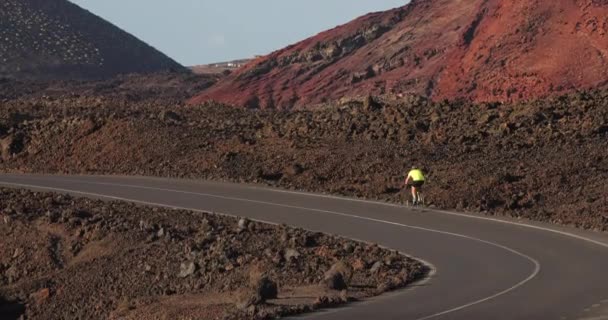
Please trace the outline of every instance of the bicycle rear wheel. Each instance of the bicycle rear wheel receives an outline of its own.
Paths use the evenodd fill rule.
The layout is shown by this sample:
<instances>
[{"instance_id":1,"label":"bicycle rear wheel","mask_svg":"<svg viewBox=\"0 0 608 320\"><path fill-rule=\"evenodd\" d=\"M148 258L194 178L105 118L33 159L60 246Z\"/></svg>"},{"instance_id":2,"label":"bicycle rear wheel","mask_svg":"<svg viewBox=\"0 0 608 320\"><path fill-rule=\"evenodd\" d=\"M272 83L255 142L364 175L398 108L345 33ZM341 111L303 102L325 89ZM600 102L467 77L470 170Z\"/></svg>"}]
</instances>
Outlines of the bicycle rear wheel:
<instances>
[{"instance_id":1,"label":"bicycle rear wheel","mask_svg":"<svg viewBox=\"0 0 608 320\"><path fill-rule=\"evenodd\" d=\"M417 192L417 205L420 206L426 206L425 198L423 194L419 192Z\"/></svg>"}]
</instances>

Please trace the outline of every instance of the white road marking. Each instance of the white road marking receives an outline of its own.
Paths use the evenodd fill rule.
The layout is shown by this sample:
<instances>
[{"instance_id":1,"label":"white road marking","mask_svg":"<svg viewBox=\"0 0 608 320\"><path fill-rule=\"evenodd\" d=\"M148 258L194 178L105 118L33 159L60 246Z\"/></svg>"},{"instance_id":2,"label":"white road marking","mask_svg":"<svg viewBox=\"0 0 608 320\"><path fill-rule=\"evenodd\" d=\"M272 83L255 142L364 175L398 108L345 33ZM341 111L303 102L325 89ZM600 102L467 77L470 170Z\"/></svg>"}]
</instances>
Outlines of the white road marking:
<instances>
[{"instance_id":1,"label":"white road marking","mask_svg":"<svg viewBox=\"0 0 608 320\"><path fill-rule=\"evenodd\" d=\"M452 313L468 308L499 297L511 292L521 287L533 279L540 273L541 267L540 263L535 259L525 254L505 246L492 242L460 234L420 227L407 225L394 222L332 211L301 207L247 199L209 194L170 189L121 184L88 182L68 180L63 181L78 183L82 183L96 185L102 185L159 191L195 195L217 198L227 200L254 203L315 212L323 213L396 226L452 236L466 239L482 243L499 248L521 257L531 262L534 266L534 271L525 279L511 287L490 296L453 308L414 320L426 320ZM197 212L207 212L199 209L187 208L120 197L88 192L84 192L71 189L58 188L35 185L4 182L0 182L1 184L10 185L27 188L35 188L65 192L69 192L79 194L132 202L142 204L166 207L174 209L191 210Z\"/></svg>"},{"instance_id":2,"label":"white road marking","mask_svg":"<svg viewBox=\"0 0 608 320\"><path fill-rule=\"evenodd\" d=\"M429 208L425 208L424 210L441 214L460 217L470 219L482 220L534 229L557 234L591 243L608 249L608 243L603 242L571 233L546 227L532 225L524 223L510 221L494 218L479 216ZM148 187L136 185L110 183L92 182L69 179L64 178L55 180L75 183L127 187L144 189L179 193L212 197L229 200L249 201L254 203L269 204L290 207L285 205L268 202L262 202L254 200L227 197L204 193L191 192L187 191L171 189ZM284 190L245 185L246 189L259 190L278 193L282 193L338 200L371 204L406 209L403 205L376 201L352 198L321 194L316 194L304 192Z\"/></svg>"},{"instance_id":3,"label":"white road marking","mask_svg":"<svg viewBox=\"0 0 608 320\"><path fill-rule=\"evenodd\" d=\"M471 219L483 220L512 225L535 229L558 234L591 243L608 249L608 243L603 242L592 239L567 232L540 226L536 226L528 224L487 217L479 216L448 211L429 208L425 208L424 210L437 213ZM287 193L312 197L317 197L363 203L402 208L407 208L401 205L390 203L360 199L328 195L320 195L304 192L284 190L277 190L269 188L263 188L247 186L247 188L258 190L266 190L281 193Z\"/></svg>"}]
</instances>

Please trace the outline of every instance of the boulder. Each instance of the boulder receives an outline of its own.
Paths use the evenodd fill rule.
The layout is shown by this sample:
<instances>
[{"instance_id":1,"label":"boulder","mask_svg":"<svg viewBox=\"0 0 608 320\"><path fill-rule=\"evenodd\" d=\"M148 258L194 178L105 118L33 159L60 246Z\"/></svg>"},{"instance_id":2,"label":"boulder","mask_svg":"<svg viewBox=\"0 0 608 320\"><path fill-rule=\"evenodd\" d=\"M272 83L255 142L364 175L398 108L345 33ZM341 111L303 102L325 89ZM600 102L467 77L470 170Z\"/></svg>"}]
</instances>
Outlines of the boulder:
<instances>
[{"instance_id":1,"label":"boulder","mask_svg":"<svg viewBox=\"0 0 608 320\"><path fill-rule=\"evenodd\" d=\"M278 295L278 287L276 283L266 274L259 268L254 268L250 271L249 278L249 289L251 289L249 293L259 297L262 303L270 299L276 299Z\"/></svg>"},{"instance_id":2,"label":"boulder","mask_svg":"<svg viewBox=\"0 0 608 320\"><path fill-rule=\"evenodd\" d=\"M243 218L238 221L237 230L240 233L246 230L247 230L248 227L250 223L249 219Z\"/></svg>"},{"instance_id":3,"label":"boulder","mask_svg":"<svg viewBox=\"0 0 608 320\"><path fill-rule=\"evenodd\" d=\"M283 256L284 258L287 262L291 262L296 260L300 257L300 253L295 249L288 248L290 249L285 249Z\"/></svg>"},{"instance_id":4,"label":"boulder","mask_svg":"<svg viewBox=\"0 0 608 320\"><path fill-rule=\"evenodd\" d=\"M374 263L370 269L370 273L372 273L373 274L378 272L383 265L384 264L380 261L378 261Z\"/></svg>"},{"instance_id":5,"label":"boulder","mask_svg":"<svg viewBox=\"0 0 608 320\"><path fill-rule=\"evenodd\" d=\"M276 299L278 295L278 291L277 284L273 281L267 276L263 276L255 283L254 290L262 299L264 301L271 299Z\"/></svg>"},{"instance_id":6,"label":"boulder","mask_svg":"<svg viewBox=\"0 0 608 320\"><path fill-rule=\"evenodd\" d=\"M352 276L352 270L349 266L342 262L339 262L335 264L325 273L323 283L328 289L342 291L348 288L347 281L349 281Z\"/></svg>"},{"instance_id":7,"label":"boulder","mask_svg":"<svg viewBox=\"0 0 608 320\"><path fill-rule=\"evenodd\" d=\"M196 263L192 262L184 262L186 263L181 263L180 268L180 270L178 276L180 278L184 278L188 277L192 275L197 271L198 267Z\"/></svg>"},{"instance_id":8,"label":"boulder","mask_svg":"<svg viewBox=\"0 0 608 320\"><path fill-rule=\"evenodd\" d=\"M330 270L325 274L323 282L325 286L329 289L334 290L338 290L338 291L347 289L347 286L343 276L340 272L334 270Z\"/></svg>"}]
</instances>

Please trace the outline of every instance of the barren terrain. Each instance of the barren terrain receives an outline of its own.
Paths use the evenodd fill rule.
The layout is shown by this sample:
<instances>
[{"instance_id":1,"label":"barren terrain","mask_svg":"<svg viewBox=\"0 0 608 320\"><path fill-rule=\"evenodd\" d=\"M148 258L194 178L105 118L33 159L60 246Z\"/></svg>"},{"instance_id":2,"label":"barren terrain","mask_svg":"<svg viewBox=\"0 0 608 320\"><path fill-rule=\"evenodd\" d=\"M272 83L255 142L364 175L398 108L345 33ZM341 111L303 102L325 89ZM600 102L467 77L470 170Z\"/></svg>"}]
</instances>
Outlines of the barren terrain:
<instances>
[{"instance_id":1,"label":"barren terrain","mask_svg":"<svg viewBox=\"0 0 608 320\"><path fill-rule=\"evenodd\" d=\"M133 103L141 103L169 105L182 105L184 100L199 90L205 89L217 82L221 75L199 75L177 72L159 72L152 74L126 74L103 80L58 80L54 81L34 80L22 80L0 79L0 103L5 103L10 101L33 102L37 100L42 101L51 101L59 99L68 99L68 101L78 101L82 104L87 104L83 101L88 99L90 104L111 105L117 109Z\"/></svg>"},{"instance_id":2,"label":"barren terrain","mask_svg":"<svg viewBox=\"0 0 608 320\"><path fill-rule=\"evenodd\" d=\"M606 179L608 175L608 129L607 92L596 91L523 104L500 104L434 103L422 98L410 97L394 101L376 101L373 97L361 102L353 101L318 110L289 112L242 110L215 104L188 106L145 101L126 103L122 97L57 96L51 99L24 97L3 103L0 113L0 138L2 145L1 171L11 172L116 174L181 177L261 183L279 187L402 202L404 194L400 189L405 174L414 163L423 166L429 177L425 192L432 205L437 207L519 217L598 230L608 230Z\"/></svg>"},{"instance_id":3,"label":"barren terrain","mask_svg":"<svg viewBox=\"0 0 608 320\"><path fill-rule=\"evenodd\" d=\"M0 189L0 234L2 238L0 249L0 313L3 319L16 319L23 313L27 319L81 318L86 319L189 319L194 318L217 319L268 319L278 315L296 314L361 299L401 287L424 276L426 267L398 253L383 249L375 245L354 242L335 237L282 226L269 225L243 219L210 214L135 205L123 202L108 202L76 198L64 195Z\"/></svg>"},{"instance_id":4,"label":"barren terrain","mask_svg":"<svg viewBox=\"0 0 608 320\"><path fill-rule=\"evenodd\" d=\"M400 203L408 198L401 184L412 165L422 167L428 177L423 191L430 207L548 222L608 232L608 82L607 1L415 0L405 7L368 15L251 62L241 69L209 75L194 75L148 45L65 0L9 0L0 5L0 101L0 172L158 176L254 183L287 189L312 191ZM87 319L264 319L307 312L374 296L409 284L425 275L426 267L400 253L330 235L213 214L0 188L0 316L34 319L80 318ZM94 82L73 79L115 76ZM169 69L174 71L150 74L126 74ZM67 79L49 82L47 78Z\"/></svg>"}]
</instances>

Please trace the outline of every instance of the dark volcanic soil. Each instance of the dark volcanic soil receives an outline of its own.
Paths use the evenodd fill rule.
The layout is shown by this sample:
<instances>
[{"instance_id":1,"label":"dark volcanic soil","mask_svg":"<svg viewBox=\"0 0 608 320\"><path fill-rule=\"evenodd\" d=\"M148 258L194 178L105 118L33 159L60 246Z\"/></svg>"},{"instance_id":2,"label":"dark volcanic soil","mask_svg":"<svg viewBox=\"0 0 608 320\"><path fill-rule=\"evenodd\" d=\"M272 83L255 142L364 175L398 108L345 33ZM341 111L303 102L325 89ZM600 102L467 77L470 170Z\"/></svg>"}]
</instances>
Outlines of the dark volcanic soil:
<instances>
[{"instance_id":1,"label":"dark volcanic soil","mask_svg":"<svg viewBox=\"0 0 608 320\"><path fill-rule=\"evenodd\" d=\"M401 287L425 275L425 266L397 253L374 246L282 226L274 226L231 217L134 205L123 202L107 202L75 198L65 195L0 189L0 313L3 319L16 319L24 312L26 319L161 319L193 318L216 319L268 319L276 315L295 314L363 298Z\"/></svg>"},{"instance_id":2,"label":"dark volcanic soil","mask_svg":"<svg viewBox=\"0 0 608 320\"><path fill-rule=\"evenodd\" d=\"M0 102L5 102L16 100L25 101L67 99L76 100L89 100L88 104L100 104L110 102L113 106L118 108L130 103L137 103L144 102L153 104L160 103L166 106L174 104L180 104L195 93L216 83L223 76L218 74L212 75L207 74L197 75L181 72L160 72L152 74L130 74L117 76L106 80L89 81L67 80L48 81L0 79ZM80 101L83 105L87 103Z\"/></svg>"},{"instance_id":3,"label":"dark volcanic soil","mask_svg":"<svg viewBox=\"0 0 608 320\"><path fill-rule=\"evenodd\" d=\"M429 177L425 191L428 200L437 207L519 217L599 230L608 230L608 152L608 92L601 91L576 94L539 102L509 105L493 104L435 103L416 97L379 103L371 98L363 102L350 102L315 111L282 112L243 110L209 104L195 107L142 103L132 103L116 108L111 98L92 104L84 97L77 99L65 98L53 100L20 99L4 103L0 111L1 170L12 172L120 174L184 177L264 183L275 186L395 201L401 201L400 183L413 163L425 167Z\"/></svg>"},{"instance_id":4,"label":"dark volcanic soil","mask_svg":"<svg viewBox=\"0 0 608 320\"><path fill-rule=\"evenodd\" d=\"M129 73L146 73L171 70L188 71L186 69L162 53L108 22L67 0L3 0L0 4L0 77L39 79L95 79Z\"/></svg>"}]
</instances>

